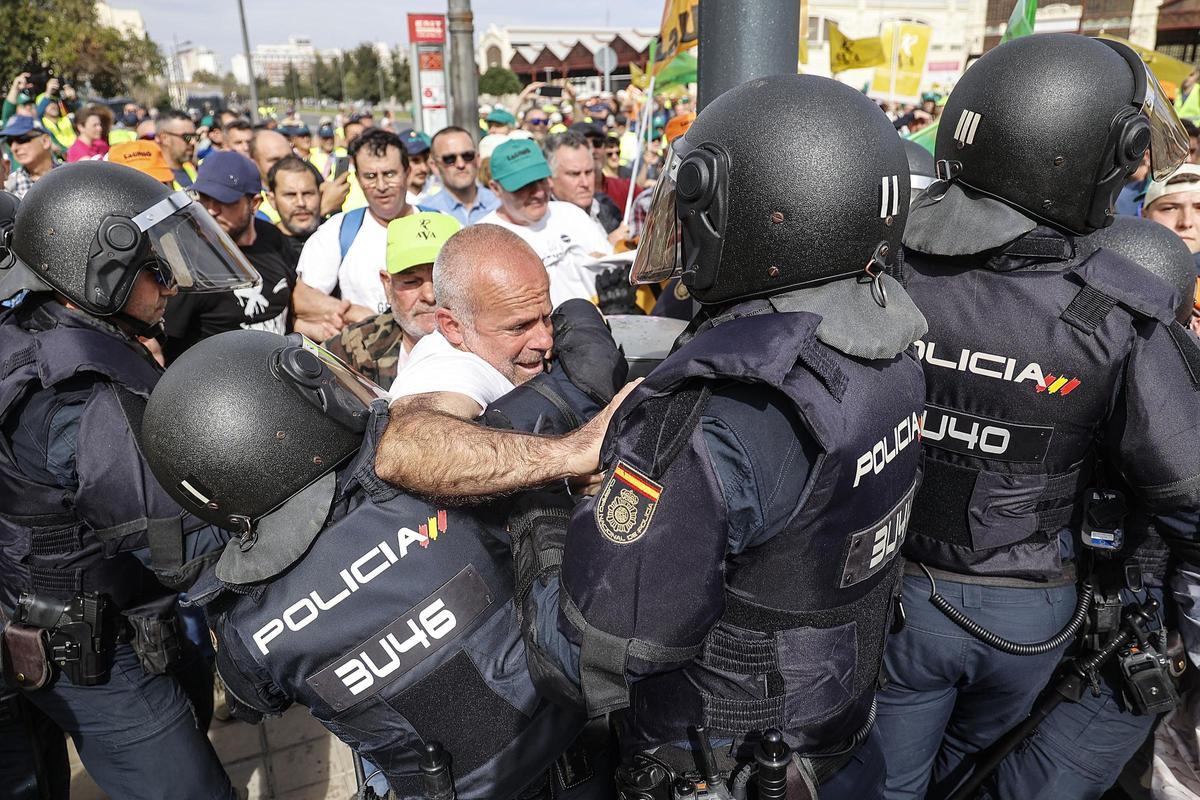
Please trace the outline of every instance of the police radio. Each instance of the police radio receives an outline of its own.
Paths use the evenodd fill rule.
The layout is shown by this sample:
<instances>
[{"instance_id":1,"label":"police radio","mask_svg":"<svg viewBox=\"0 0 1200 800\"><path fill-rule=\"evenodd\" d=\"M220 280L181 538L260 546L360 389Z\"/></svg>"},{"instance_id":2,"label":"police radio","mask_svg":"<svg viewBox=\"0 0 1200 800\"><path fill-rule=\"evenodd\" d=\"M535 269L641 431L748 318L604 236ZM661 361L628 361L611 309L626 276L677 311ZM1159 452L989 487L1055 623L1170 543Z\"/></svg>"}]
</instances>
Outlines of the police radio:
<instances>
[{"instance_id":1,"label":"police radio","mask_svg":"<svg viewBox=\"0 0 1200 800\"><path fill-rule=\"evenodd\" d=\"M1147 642L1140 642L1122 650L1119 657L1119 665L1125 684L1125 696L1130 708L1138 715L1155 715L1171 711L1180 700L1172 675L1172 662Z\"/></svg>"},{"instance_id":2,"label":"police radio","mask_svg":"<svg viewBox=\"0 0 1200 800\"><path fill-rule=\"evenodd\" d=\"M1099 555L1110 555L1119 551L1124 543L1124 522L1128 507L1124 495L1118 491L1105 489L1093 488L1086 494L1081 534L1081 541L1084 546L1094 551Z\"/></svg>"}]
</instances>

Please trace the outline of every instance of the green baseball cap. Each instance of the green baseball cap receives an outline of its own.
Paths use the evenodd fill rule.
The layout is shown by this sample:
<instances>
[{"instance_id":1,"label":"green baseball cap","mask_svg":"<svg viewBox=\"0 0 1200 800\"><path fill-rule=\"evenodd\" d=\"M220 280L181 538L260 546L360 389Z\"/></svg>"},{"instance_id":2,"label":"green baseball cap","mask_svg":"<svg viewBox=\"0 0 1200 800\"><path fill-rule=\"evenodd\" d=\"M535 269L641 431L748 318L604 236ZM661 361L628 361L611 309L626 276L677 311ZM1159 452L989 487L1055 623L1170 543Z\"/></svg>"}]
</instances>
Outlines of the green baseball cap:
<instances>
[{"instance_id":1,"label":"green baseball cap","mask_svg":"<svg viewBox=\"0 0 1200 800\"><path fill-rule=\"evenodd\" d=\"M551 177L551 171L542 152L534 141L526 139L506 141L499 145L492 154L490 161L492 175L505 191L514 192L533 182Z\"/></svg>"},{"instance_id":2,"label":"green baseball cap","mask_svg":"<svg viewBox=\"0 0 1200 800\"><path fill-rule=\"evenodd\" d=\"M389 274L397 274L418 265L433 263L442 247L451 236L463 228L453 216L435 212L421 212L393 220L387 225L386 267Z\"/></svg>"},{"instance_id":3,"label":"green baseball cap","mask_svg":"<svg viewBox=\"0 0 1200 800\"><path fill-rule=\"evenodd\" d=\"M489 113L486 118L486 122L492 123L496 123L510 126L515 125L517 121L514 115L502 107L496 105Z\"/></svg>"}]
</instances>

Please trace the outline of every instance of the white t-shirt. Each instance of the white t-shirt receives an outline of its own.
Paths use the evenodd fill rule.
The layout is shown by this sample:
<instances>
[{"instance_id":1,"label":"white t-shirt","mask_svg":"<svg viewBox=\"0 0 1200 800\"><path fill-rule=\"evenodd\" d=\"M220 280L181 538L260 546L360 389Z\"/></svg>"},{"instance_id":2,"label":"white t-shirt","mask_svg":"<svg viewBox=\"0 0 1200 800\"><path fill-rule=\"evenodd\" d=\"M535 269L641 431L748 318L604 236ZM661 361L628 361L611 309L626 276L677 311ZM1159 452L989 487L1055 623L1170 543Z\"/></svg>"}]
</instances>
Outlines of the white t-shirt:
<instances>
[{"instance_id":1,"label":"white t-shirt","mask_svg":"<svg viewBox=\"0 0 1200 800\"><path fill-rule=\"evenodd\" d=\"M366 210L360 228L343 261L339 241L341 223L347 212L338 213L320 226L305 243L297 265L297 274L307 285L330 295L339 286L341 298L365 307L376 313L381 313L389 307L378 273L385 269L386 255L387 227Z\"/></svg>"},{"instance_id":2,"label":"white t-shirt","mask_svg":"<svg viewBox=\"0 0 1200 800\"><path fill-rule=\"evenodd\" d=\"M409 355L407 363L398 373L389 391L393 400L406 396L436 392L452 392L468 396L479 404L481 412L488 404L514 389L514 385L497 370L476 354L454 348L439 331L435 330L418 341Z\"/></svg>"},{"instance_id":3,"label":"white t-shirt","mask_svg":"<svg viewBox=\"0 0 1200 800\"><path fill-rule=\"evenodd\" d=\"M501 217L498 210L487 215L479 222L499 225L516 233L529 244L542 259L549 275L551 303L555 308L567 299L580 298L593 302L596 296L595 277L605 268L593 264L597 258L592 253L611 255L612 248L603 231L583 210L572 204L559 201L550 201L548 212L538 224L529 226L514 225Z\"/></svg>"}]
</instances>

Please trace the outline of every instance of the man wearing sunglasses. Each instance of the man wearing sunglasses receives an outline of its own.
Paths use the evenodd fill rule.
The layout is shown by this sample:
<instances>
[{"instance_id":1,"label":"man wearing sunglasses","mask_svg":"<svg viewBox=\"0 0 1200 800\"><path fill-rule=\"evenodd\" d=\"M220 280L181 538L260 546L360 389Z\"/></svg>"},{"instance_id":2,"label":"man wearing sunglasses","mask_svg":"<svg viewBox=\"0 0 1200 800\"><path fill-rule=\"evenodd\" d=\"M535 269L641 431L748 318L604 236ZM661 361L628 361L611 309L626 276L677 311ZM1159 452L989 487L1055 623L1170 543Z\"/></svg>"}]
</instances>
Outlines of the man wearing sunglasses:
<instances>
[{"instance_id":1,"label":"man wearing sunglasses","mask_svg":"<svg viewBox=\"0 0 1200 800\"><path fill-rule=\"evenodd\" d=\"M478 222L500 206L500 201L492 191L478 183L479 160L475 143L470 134L464 128L449 126L433 136L431 147L431 163L441 179L444 190L426 198L424 206L453 216L465 227Z\"/></svg>"},{"instance_id":2,"label":"man wearing sunglasses","mask_svg":"<svg viewBox=\"0 0 1200 800\"><path fill-rule=\"evenodd\" d=\"M158 333L168 299L178 292L227 291L255 286L259 275L200 205L143 173L116 163L82 161L55 169L36 184L23 199L6 245L12 265L0 270L0 299L28 289L17 306L0 314L0 350L7 358L0 380L0 534L0 622L8 653L24 654L16 689L74 741L83 764L108 797L163 796L231 800L237 796L205 734L213 708L211 670L183 635L176 611L176 592L189 588L203 566L231 537L186 514L156 482L142 456L139 439L143 406L162 371L137 338ZM0 787L20 786L35 765L17 758L0 758Z\"/></svg>"},{"instance_id":3,"label":"man wearing sunglasses","mask_svg":"<svg viewBox=\"0 0 1200 800\"><path fill-rule=\"evenodd\" d=\"M192 162L198 137L195 124L186 113L176 110L170 110L161 115L158 120L155 139L161 147L164 157L175 176L175 186L177 190L190 188L196 178L197 172Z\"/></svg>"},{"instance_id":4,"label":"man wearing sunglasses","mask_svg":"<svg viewBox=\"0 0 1200 800\"><path fill-rule=\"evenodd\" d=\"M8 125L0 133L0 137L10 148L14 158L19 167L10 174L4 184L4 189L21 199L42 176L58 165L53 153L50 137L47 131L31 117L17 115L10 118Z\"/></svg>"},{"instance_id":5,"label":"man wearing sunglasses","mask_svg":"<svg viewBox=\"0 0 1200 800\"><path fill-rule=\"evenodd\" d=\"M550 119L548 113L540 107L533 107L526 111L523 117L522 129L529 132L539 143L544 139L547 134L550 123Z\"/></svg>"}]
</instances>

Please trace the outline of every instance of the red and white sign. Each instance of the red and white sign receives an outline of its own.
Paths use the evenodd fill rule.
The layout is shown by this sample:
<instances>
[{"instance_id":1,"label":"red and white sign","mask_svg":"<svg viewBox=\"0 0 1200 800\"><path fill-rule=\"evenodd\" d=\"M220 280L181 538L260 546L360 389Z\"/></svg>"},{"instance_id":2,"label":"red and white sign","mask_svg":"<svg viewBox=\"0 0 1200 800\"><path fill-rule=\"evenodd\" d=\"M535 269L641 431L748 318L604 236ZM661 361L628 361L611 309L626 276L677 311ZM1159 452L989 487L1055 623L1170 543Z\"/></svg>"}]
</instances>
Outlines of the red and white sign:
<instances>
[{"instance_id":1,"label":"red and white sign","mask_svg":"<svg viewBox=\"0 0 1200 800\"><path fill-rule=\"evenodd\" d=\"M414 44L433 43L446 43L446 32L445 17L441 15L425 14L415 14L409 13L407 17L410 43Z\"/></svg>"}]
</instances>

